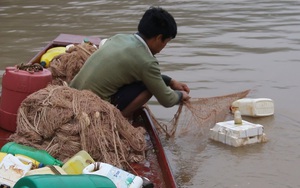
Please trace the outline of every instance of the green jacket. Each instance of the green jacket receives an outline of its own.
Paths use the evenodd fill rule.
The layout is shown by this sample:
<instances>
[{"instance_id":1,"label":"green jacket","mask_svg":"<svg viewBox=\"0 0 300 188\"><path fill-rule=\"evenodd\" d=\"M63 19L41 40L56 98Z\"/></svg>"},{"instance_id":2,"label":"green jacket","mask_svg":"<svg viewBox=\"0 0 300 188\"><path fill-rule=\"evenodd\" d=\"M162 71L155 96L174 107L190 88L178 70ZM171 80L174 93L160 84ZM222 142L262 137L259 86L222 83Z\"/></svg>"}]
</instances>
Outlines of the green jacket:
<instances>
[{"instance_id":1,"label":"green jacket","mask_svg":"<svg viewBox=\"0 0 300 188\"><path fill-rule=\"evenodd\" d=\"M118 88L137 81L142 81L146 86L149 91L153 94L160 104L166 107L171 107L179 103L182 96L181 92L172 90L163 81L157 60L149 51L148 47L134 34L118 34L108 39L102 47L91 55L79 72L71 82L69 86L81 90L85 89L90 90L105 100L110 101L110 97L117 92Z\"/></svg>"}]
</instances>

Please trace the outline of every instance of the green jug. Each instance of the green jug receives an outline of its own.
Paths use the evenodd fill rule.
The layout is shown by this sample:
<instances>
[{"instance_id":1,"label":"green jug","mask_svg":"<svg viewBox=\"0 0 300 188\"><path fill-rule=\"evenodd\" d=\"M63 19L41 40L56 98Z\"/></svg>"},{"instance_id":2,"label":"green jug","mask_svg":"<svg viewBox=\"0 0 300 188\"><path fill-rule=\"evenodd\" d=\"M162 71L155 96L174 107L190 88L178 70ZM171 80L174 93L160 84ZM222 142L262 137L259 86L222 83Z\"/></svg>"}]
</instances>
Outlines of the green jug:
<instances>
[{"instance_id":1,"label":"green jug","mask_svg":"<svg viewBox=\"0 0 300 188\"><path fill-rule=\"evenodd\" d=\"M36 160L41 163L45 165L53 165L62 166L63 164L64 163L60 161L51 156L47 151L43 150L39 150L35 148L19 144L18 144L14 142L8 142L1 148L1 152L3 152L13 154L21 154Z\"/></svg>"},{"instance_id":2,"label":"green jug","mask_svg":"<svg viewBox=\"0 0 300 188\"><path fill-rule=\"evenodd\" d=\"M86 188L117 188L115 184L108 178L103 176L95 175L87 175L83 174L79 175L57 175L46 174L42 175L36 175L26 176L18 180L14 186L14 188Z\"/></svg>"}]
</instances>

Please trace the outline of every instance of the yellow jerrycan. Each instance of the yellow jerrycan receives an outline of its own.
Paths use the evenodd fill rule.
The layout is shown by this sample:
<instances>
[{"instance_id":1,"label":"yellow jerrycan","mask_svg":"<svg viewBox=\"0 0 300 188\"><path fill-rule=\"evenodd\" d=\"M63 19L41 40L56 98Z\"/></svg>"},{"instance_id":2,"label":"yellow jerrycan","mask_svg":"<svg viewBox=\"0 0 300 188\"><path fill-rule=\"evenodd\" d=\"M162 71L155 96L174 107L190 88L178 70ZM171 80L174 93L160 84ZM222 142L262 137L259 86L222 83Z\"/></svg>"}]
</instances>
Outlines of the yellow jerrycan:
<instances>
[{"instance_id":1,"label":"yellow jerrycan","mask_svg":"<svg viewBox=\"0 0 300 188\"><path fill-rule=\"evenodd\" d=\"M58 55L65 53L66 53L66 47L53 47L46 51L47 52L43 54L40 60L40 64L45 68L48 68L50 65L50 61L51 63L52 59Z\"/></svg>"},{"instance_id":2,"label":"yellow jerrycan","mask_svg":"<svg viewBox=\"0 0 300 188\"><path fill-rule=\"evenodd\" d=\"M68 174L73 174L73 175L77 174L82 174L83 169L87 166L95 162L91 156L84 150L81 150L68 160L62 167L63 170Z\"/></svg>"}]
</instances>

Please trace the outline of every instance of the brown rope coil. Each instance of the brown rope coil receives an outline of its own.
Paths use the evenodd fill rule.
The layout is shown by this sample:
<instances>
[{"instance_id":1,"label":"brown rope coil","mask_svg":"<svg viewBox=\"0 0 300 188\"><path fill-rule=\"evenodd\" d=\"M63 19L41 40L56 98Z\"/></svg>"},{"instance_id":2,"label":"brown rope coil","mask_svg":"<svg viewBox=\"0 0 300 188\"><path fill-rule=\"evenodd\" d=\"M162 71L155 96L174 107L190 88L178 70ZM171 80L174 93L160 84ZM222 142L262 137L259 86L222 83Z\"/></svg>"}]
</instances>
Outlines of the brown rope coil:
<instances>
[{"instance_id":1,"label":"brown rope coil","mask_svg":"<svg viewBox=\"0 0 300 188\"><path fill-rule=\"evenodd\" d=\"M124 118L119 110L109 103L101 99L92 92L86 90L80 91L66 86L50 85L30 95L21 103L17 118L17 128L16 133L11 136L9 140L22 144L31 146L40 149L45 149L54 157L64 161L83 149L89 153L95 161L105 162L126 169L128 162L137 162L131 159L142 161L144 159L144 151L146 150L145 131L143 128L135 128Z\"/></svg>"},{"instance_id":2,"label":"brown rope coil","mask_svg":"<svg viewBox=\"0 0 300 188\"><path fill-rule=\"evenodd\" d=\"M79 71L84 64L85 62L91 54L97 50L93 45L92 43L83 43L81 44L77 44L69 48L66 52L55 57L53 59L50 63L50 65L48 69L51 71L53 79L52 84L57 85L62 85L63 81L69 83Z\"/></svg>"}]
</instances>

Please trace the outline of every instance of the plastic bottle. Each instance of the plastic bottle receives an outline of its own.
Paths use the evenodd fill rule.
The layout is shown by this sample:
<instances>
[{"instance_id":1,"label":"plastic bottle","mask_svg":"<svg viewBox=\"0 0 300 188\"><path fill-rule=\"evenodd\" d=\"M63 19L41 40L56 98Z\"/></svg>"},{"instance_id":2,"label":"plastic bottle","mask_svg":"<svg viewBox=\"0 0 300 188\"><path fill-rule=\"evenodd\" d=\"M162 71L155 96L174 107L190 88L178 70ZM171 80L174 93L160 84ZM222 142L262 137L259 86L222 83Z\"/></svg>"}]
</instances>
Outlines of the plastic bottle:
<instances>
[{"instance_id":1,"label":"plastic bottle","mask_svg":"<svg viewBox=\"0 0 300 188\"><path fill-rule=\"evenodd\" d=\"M56 56L66 52L66 47L56 47L52 48L46 51L47 52L43 54L41 58L40 63L44 68L48 68L50 65L51 60Z\"/></svg>"},{"instance_id":2,"label":"plastic bottle","mask_svg":"<svg viewBox=\"0 0 300 188\"><path fill-rule=\"evenodd\" d=\"M242 115L256 117L261 116L259 117L265 116L269 116L274 114L274 103L272 99L266 98L243 98L235 101L231 104L231 108L238 108Z\"/></svg>"},{"instance_id":3,"label":"plastic bottle","mask_svg":"<svg viewBox=\"0 0 300 188\"><path fill-rule=\"evenodd\" d=\"M96 162L91 164L85 168L83 170L83 174L92 174L99 175L107 177L113 181L117 187L118 188L142 188L143 184L143 179L140 177L132 174L116 167L109 164L100 162Z\"/></svg>"},{"instance_id":4,"label":"plastic bottle","mask_svg":"<svg viewBox=\"0 0 300 188\"><path fill-rule=\"evenodd\" d=\"M99 48L102 47L107 40L107 38L104 39L103 38L99 44Z\"/></svg>"},{"instance_id":5,"label":"plastic bottle","mask_svg":"<svg viewBox=\"0 0 300 188\"><path fill-rule=\"evenodd\" d=\"M60 175L44 174L42 175L35 175L27 176L23 177L17 181L14 187L15 188L116 188L116 185L108 178L103 176L93 175Z\"/></svg>"},{"instance_id":6,"label":"plastic bottle","mask_svg":"<svg viewBox=\"0 0 300 188\"><path fill-rule=\"evenodd\" d=\"M84 38L81 44L86 44L84 43L93 45L94 48L97 49L99 48L94 44L91 42L90 41L88 38Z\"/></svg>"},{"instance_id":7,"label":"plastic bottle","mask_svg":"<svg viewBox=\"0 0 300 188\"><path fill-rule=\"evenodd\" d=\"M241 113L238 108L236 110L235 108L234 115L234 123L237 125L241 125L242 123L242 118Z\"/></svg>"},{"instance_id":8,"label":"plastic bottle","mask_svg":"<svg viewBox=\"0 0 300 188\"><path fill-rule=\"evenodd\" d=\"M26 156L22 154L15 154L15 156L21 159L25 159L29 160L32 164L32 169L34 169L39 168L44 166L45 165L36 160L30 157Z\"/></svg>"},{"instance_id":9,"label":"plastic bottle","mask_svg":"<svg viewBox=\"0 0 300 188\"><path fill-rule=\"evenodd\" d=\"M60 161L51 156L49 153L44 150L39 150L35 148L28 146L23 145L15 143L16 142L8 142L8 143L4 145L1 149L1 152L4 152L14 154L21 154L29 157L36 160L45 165L53 165L62 166L63 164L64 163Z\"/></svg>"},{"instance_id":10,"label":"plastic bottle","mask_svg":"<svg viewBox=\"0 0 300 188\"><path fill-rule=\"evenodd\" d=\"M85 150L81 150L72 157L66 162L65 163L62 167L63 170L68 174L82 174L83 169L89 165L95 162L92 158Z\"/></svg>"}]
</instances>

